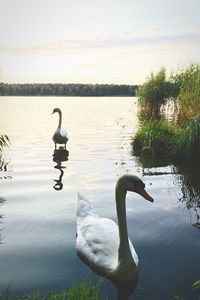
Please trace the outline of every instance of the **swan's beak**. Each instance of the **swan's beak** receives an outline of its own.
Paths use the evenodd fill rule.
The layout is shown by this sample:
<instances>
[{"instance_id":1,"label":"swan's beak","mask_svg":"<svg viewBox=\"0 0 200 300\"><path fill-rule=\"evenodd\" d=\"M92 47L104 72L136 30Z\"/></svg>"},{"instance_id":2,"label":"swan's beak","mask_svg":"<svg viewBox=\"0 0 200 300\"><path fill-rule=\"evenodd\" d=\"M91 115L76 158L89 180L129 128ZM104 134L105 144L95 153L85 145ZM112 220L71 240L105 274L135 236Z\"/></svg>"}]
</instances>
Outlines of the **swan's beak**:
<instances>
[{"instance_id":1,"label":"swan's beak","mask_svg":"<svg viewBox=\"0 0 200 300\"><path fill-rule=\"evenodd\" d=\"M146 189L137 189L137 191L136 192L142 196L142 197L151 202L155 201L154 200L145 190Z\"/></svg>"}]
</instances>

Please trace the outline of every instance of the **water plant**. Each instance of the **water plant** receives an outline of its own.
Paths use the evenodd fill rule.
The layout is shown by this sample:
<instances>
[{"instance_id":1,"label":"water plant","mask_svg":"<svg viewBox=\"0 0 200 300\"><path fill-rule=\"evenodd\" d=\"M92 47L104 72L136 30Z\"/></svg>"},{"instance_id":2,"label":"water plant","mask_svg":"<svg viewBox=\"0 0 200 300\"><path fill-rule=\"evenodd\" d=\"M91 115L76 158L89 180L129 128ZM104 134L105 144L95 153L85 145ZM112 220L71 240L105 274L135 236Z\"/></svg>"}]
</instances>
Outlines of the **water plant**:
<instances>
[{"instance_id":1,"label":"water plant","mask_svg":"<svg viewBox=\"0 0 200 300\"><path fill-rule=\"evenodd\" d=\"M40 290L36 291L32 294L27 295L23 296L15 296L11 286L9 285L5 294L2 299L3 300L108 300L108 297L104 297L104 298L100 296L100 291L103 283L103 279L101 279L95 284L92 283L90 278L86 277L84 281L79 284L75 284L67 290L64 290L59 293L49 293L45 295L42 294Z\"/></svg>"},{"instance_id":2,"label":"water plant","mask_svg":"<svg viewBox=\"0 0 200 300\"><path fill-rule=\"evenodd\" d=\"M198 115L190 120L185 126L180 128L177 132L177 134L173 137L171 141L173 146L172 151L172 155L176 157L176 159L186 159L190 161L200 161L200 115Z\"/></svg>"},{"instance_id":3,"label":"water plant","mask_svg":"<svg viewBox=\"0 0 200 300\"><path fill-rule=\"evenodd\" d=\"M132 144L133 146L133 150L135 155L141 155L151 157L156 157L157 159L162 157L169 158L171 154L171 147L172 147L171 143L172 139L176 134L176 127L169 125L166 121L162 121L154 120L155 121L151 121L143 123L141 125L133 138Z\"/></svg>"},{"instance_id":4,"label":"water plant","mask_svg":"<svg viewBox=\"0 0 200 300\"><path fill-rule=\"evenodd\" d=\"M200 280L195 281L192 285L192 289L195 290L200 289ZM173 298L176 300L186 300L184 297L177 295L176 294ZM197 300L200 300L200 298L199 296ZM200 294L199 295L200 297Z\"/></svg>"},{"instance_id":5,"label":"water plant","mask_svg":"<svg viewBox=\"0 0 200 300\"><path fill-rule=\"evenodd\" d=\"M166 72L166 68L161 68L159 72L155 74L151 73L149 77L145 83L139 87L137 95L138 96L138 100L140 107L140 116L144 117L144 116L152 118L159 118L160 116L161 109L162 105L166 103L167 99L174 96L174 85L172 81L167 80Z\"/></svg>"},{"instance_id":6,"label":"water plant","mask_svg":"<svg viewBox=\"0 0 200 300\"><path fill-rule=\"evenodd\" d=\"M200 161L200 115L193 118L182 127L176 125L172 125L165 121L158 121L156 120L142 123L139 128L134 137L132 142L134 154L137 155L147 155L152 157L161 158L169 158L169 161L180 161L184 159L188 161L196 163Z\"/></svg>"},{"instance_id":7,"label":"water plant","mask_svg":"<svg viewBox=\"0 0 200 300\"><path fill-rule=\"evenodd\" d=\"M176 104L176 109L175 113L177 113L179 122L183 123L184 122L189 120L190 118L200 114L200 64L191 64L186 68L175 73L173 73L167 77L165 68L161 68L157 73L151 73L147 79L145 83L140 86L137 93L139 106L140 106L139 115L141 120L146 119L161 119L161 112L163 107L167 104L169 100L173 99Z\"/></svg>"},{"instance_id":8,"label":"water plant","mask_svg":"<svg viewBox=\"0 0 200 300\"><path fill-rule=\"evenodd\" d=\"M183 122L199 114L200 114L200 65L198 64L191 64L190 66L183 70L171 76L171 79L174 84L175 87L176 85L177 91L178 115L179 121Z\"/></svg>"}]
</instances>

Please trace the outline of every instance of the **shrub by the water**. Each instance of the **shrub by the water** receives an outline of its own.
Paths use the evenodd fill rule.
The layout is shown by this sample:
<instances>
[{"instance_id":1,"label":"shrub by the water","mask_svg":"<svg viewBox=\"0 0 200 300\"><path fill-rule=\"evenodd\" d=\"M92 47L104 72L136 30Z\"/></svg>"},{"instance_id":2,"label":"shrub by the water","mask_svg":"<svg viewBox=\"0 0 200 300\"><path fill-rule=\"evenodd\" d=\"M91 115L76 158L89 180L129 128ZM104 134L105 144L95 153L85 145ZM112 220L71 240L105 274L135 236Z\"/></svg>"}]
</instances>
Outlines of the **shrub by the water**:
<instances>
[{"instance_id":1,"label":"shrub by the water","mask_svg":"<svg viewBox=\"0 0 200 300\"><path fill-rule=\"evenodd\" d=\"M167 77L165 68L161 68L161 69L157 74L151 73L151 74L145 83L140 86L137 93L139 106L139 116L146 119L159 118L161 113L161 108L167 103L169 99L173 99L175 101L177 110L175 113L178 113L178 120L182 123L199 114L200 114L200 64L191 64L190 66Z\"/></svg>"},{"instance_id":2,"label":"shrub by the water","mask_svg":"<svg viewBox=\"0 0 200 300\"><path fill-rule=\"evenodd\" d=\"M196 65L192 64L187 68L179 73L172 76L172 80L178 89L177 102L179 110L178 116L181 121L189 120L190 118L200 114L200 65L196 64Z\"/></svg>"},{"instance_id":3,"label":"shrub by the water","mask_svg":"<svg viewBox=\"0 0 200 300\"><path fill-rule=\"evenodd\" d=\"M148 121L150 122L143 123L137 132L133 139L133 149L136 155L149 155L158 157L165 156L169 157L171 153L171 142L176 133L176 131L175 127L170 126L167 122L163 121Z\"/></svg>"},{"instance_id":4,"label":"shrub by the water","mask_svg":"<svg viewBox=\"0 0 200 300\"><path fill-rule=\"evenodd\" d=\"M184 158L190 161L200 161L200 115L190 119L192 120L186 124L185 128L181 128L172 140L173 147L172 151L172 155L173 155L177 158Z\"/></svg>"},{"instance_id":5,"label":"shrub by the water","mask_svg":"<svg viewBox=\"0 0 200 300\"><path fill-rule=\"evenodd\" d=\"M143 121L137 133L133 138L133 150L135 155L148 155L149 158L154 158L158 160L160 158L168 158L171 163L179 160L188 160L194 162L200 162L200 65L196 64L197 65L192 65L178 73L167 78L165 68L163 68L156 74L151 74L150 78L140 87L138 92L139 112L140 120L144 119L149 120L149 122ZM169 99L174 99L176 104L174 110L174 114L177 114L176 120L176 124L170 124L169 122L159 121L161 118L161 107L164 107Z\"/></svg>"},{"instance_id":6,"label":"shrub by the water","mask_svg":"<svg viewBox=\"0 0 200 300\"><path fill-rule=\"evenodd\" d=\"M179 127L176 125L171 125L165 121L150 121L142 124L137 132L133 138L133 142L132 142L134 154L138 156L139 155L148 155L148 157L159 159L160 158L168 158L169 161L179 160L184 159L191 162L200 162L200 115L194 118L183 127Z\"/></svg>"},{"instance_id":7,"label":"shrub by the water","mask_svg":"<svg viewBox=\"0 0 200 300\"><path fill-rule=\"evenodd\" d=\"M160 113L161 106L166 103L167 99L174 96L174 84L168 80L167 80L166 76L166 72L165 68L161 68L161 69L158 73L154 74L153 72L144 84L140 86L137 94L140 107L140 113L143 113L147 116L153 117L157 117Z\"/></svg>"}]
</instances>

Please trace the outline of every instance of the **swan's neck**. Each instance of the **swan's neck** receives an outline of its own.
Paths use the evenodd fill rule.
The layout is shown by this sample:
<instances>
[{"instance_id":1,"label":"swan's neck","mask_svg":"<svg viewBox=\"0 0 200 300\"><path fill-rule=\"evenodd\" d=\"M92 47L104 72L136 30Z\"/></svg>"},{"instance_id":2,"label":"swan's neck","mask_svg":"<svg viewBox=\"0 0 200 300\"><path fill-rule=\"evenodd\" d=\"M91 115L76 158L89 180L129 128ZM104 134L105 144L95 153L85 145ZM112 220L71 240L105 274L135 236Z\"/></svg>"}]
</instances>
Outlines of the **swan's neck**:
<instances>
[{"instance_id":1,"label":"swan's neck","mask_svg":"<svg viewBox=\"0 0 200 300\"><path fill-rule=\"evenodd\" d=\"M59 118L58 128L61 128L62 118L62 113L63 112L59 111L58 110Z\"/></svg>"},{"instance_id":2,"label":"swan's neck","mask_svg":"<svg viewBox=\"0 0 200 300\"><path fill-rule=\"evenodd\" d=\"M128 233L127 230L126 211L126 202L125 204L126 195L127 191L122 189L118 187L117 186L115 191L117 214L118 220L119 236L120 240L118 258L118 263L120 264L124 264L132 262L134 262L133 259L130 248L129 243Z\"/></svg>"}]
</instances>

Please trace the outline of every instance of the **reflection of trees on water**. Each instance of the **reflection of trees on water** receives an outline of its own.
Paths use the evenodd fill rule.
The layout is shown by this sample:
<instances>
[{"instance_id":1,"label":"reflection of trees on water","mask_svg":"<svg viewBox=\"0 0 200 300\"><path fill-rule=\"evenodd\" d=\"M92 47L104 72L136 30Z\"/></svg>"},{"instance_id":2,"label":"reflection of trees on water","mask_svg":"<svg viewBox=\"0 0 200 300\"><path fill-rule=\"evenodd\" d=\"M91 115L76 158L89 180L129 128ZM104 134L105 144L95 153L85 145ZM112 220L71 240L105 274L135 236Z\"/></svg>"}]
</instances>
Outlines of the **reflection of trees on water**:
<instances>
[{"instance_id":1,"label":"reflection of trees on water","mask_svg":"<svg viewBox=\"0 0 200 300\"><path fill-rule=\"evenodd\" d=\"M56 182L54 186L53 187L56 191L62 190L63 187L62 178L64 174L63 168L65 168L66 167L62 166L62 162L67 161L68 161L69 153L69 151L61 147L62 148L56 149L54 150L53 157L53 161L57 163L57 164L54 168L58 169L60 172L59 178L54 180Z\"/></svg>"}]
</instances>

